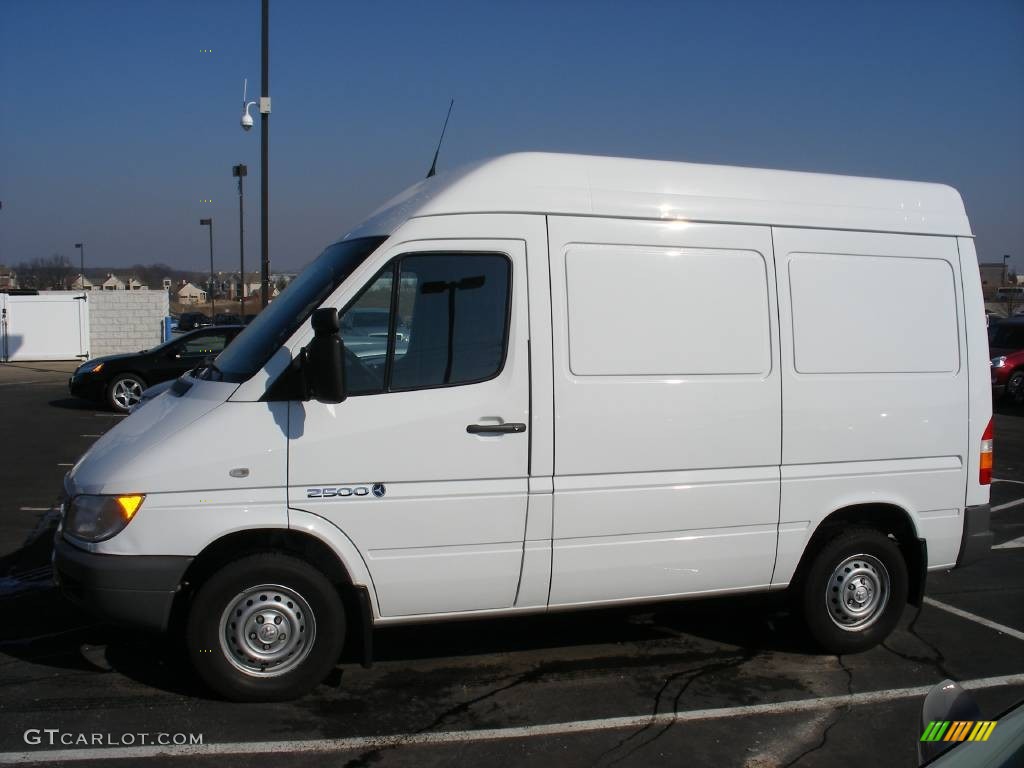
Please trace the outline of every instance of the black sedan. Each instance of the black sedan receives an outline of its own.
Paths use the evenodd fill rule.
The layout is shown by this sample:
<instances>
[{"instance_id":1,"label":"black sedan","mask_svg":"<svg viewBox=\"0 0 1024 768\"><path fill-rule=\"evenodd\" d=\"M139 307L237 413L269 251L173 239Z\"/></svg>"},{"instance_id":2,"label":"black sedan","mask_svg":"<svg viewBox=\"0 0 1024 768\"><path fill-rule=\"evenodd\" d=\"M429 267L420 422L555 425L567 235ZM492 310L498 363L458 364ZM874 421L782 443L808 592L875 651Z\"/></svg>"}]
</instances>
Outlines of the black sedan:
<instances>
[{"instance_id":1,"label":"black sedan","mask_svg":"<svg viewBox=\"0 0 1024 768\"><path fill-rule=\"evenodd\" d=\"M92 359L77 368L69 381L69 392L74 396L104 403L116 411L124 413L140 401L143 389L163 381L173 379L203 363L207 358L218 355L244 326L224 326L204 328L180 335L151 349L137 353L106 356Z\"/></svg>"}]
</instances>

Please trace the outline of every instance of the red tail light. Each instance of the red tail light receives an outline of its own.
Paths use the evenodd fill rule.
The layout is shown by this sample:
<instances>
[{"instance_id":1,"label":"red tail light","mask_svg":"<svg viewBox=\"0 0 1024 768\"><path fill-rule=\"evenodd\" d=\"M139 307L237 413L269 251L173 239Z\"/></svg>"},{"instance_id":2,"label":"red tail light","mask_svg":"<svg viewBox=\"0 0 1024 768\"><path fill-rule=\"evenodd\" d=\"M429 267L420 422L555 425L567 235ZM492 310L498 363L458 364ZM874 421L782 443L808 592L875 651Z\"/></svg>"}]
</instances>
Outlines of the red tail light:
<instances>
[{"instance_id":1,"label":"red tail light","mask_svg":"<svg viewBox=\"0 0 1024 768\"><path fill-rule=\"evenodd\" d=\"M980 462L979 483L983 485L988 485L991 483L993 460L994 424L993 418L991 419L986 427L982 436L980 451Z\"/></svg>"}]
</instances>

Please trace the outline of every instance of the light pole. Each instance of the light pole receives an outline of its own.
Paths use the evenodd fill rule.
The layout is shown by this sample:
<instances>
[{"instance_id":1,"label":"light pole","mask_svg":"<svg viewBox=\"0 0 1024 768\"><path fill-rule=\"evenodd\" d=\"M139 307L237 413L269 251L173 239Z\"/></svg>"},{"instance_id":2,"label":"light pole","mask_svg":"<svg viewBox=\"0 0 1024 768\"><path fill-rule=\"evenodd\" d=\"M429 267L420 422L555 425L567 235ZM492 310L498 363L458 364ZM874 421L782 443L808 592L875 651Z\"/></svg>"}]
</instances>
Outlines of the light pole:
<instances>
[{"instance_id":1,"label":"light pole","mask_svg":"<svg viewBox=\"0 0 1024 768\"><path fill-rule=\"evenodd\" d=\"M201 226L209 226L209 232L210 269L210 276L209 287L210 291L209 295L211 303L211 321L213 321L215 313L215 302L214 293L215 289L213 259L213 218L204 218L199 221Z\"/></svg>"},{"instance_id":2,"label":"light pole","mask_svg":"<svg viewBox=\"0 0 1024 768\"><path fill-rule=\"evenodd\" d=\"M80 284L83 291L85 290L84 259L84 243L76 243L75 246L80 252Z\"/></svg>"},{"instance_id":3,"label":"light pole","mask_svg":"<svg viewBox=\"0 0 1024 768\"><path fill-rule=\"evenodd\" d=\"M262 0L261 59L261 102L260 106L261 118L261 306L265 308L269 299L269 252L268 248L269 226L269 121L270 107L269 84L269 0Z\"/></svg>"},{"instance_id":4,"label":"light pole","mask_svg":"<svg viewBox=\"0 0 1024 768\"><path fill-rule=\"evenodd\" d=\"M239 285L240 316L244 324L245 316L245 292L246 288L245 277L244 242L244 203L243 180L247 173L247 165L239 164L232 167L233 176L238 179L239 213L240 280Z\"/></svg>"},{"instance_id":5,"label":"light pole","mask_svg":"<svg viewBox=\"0 0 1024 768\"><path fill-rule=\"evenodd\" d=\"M259 101L259 108L261 119L261 306L266 307L269 297L269 252L268 248L269 222L269 117L271 110L271 100L269 94L269 0L261 0L261 95ZM249 108L257 102L246 102L246 92L244 88L243 93L243 111L241 119L241 127L248 132L254 124L248 112Z\"/></svg>"}]
</instances>

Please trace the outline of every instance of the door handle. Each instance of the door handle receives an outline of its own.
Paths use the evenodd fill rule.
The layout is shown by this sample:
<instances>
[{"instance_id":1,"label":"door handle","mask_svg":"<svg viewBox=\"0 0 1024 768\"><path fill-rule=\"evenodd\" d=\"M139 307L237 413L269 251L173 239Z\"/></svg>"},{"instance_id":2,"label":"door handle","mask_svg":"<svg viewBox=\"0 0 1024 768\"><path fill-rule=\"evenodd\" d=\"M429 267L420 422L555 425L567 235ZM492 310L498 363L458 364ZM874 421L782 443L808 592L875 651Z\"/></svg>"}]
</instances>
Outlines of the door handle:
<instances>
[{"instance_id":1,"label":"door handle","mask_svg":"<svg viewBox=\"0 0 1024 768\"><path fill-rule=\"evenodd\" d=\"M471 424L466 427L467 434L517 434L526 432L526 423L504 423L502 424Z\"/></svg>"}]
</instances>

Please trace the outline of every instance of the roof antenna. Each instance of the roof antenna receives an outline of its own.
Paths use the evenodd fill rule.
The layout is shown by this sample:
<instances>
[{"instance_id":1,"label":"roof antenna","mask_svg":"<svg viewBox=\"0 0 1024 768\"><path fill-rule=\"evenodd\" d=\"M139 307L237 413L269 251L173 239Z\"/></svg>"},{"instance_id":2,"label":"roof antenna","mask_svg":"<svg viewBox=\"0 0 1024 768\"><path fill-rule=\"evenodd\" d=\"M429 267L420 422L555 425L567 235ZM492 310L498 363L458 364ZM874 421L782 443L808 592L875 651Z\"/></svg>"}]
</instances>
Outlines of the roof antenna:
<instances>
[{"instance_id":1,"label":"roof antenna","mask_svg":"<svg viewBox=\"0 0 1024 768\"><path fill-rule=\"evenodd\" d=\"M436 167L440 148L443 140L454 102L452 97L436 150L433 159L432 164L429 170L426 178L430 178L436 175Z\"/></svg>"}]
</instances>

